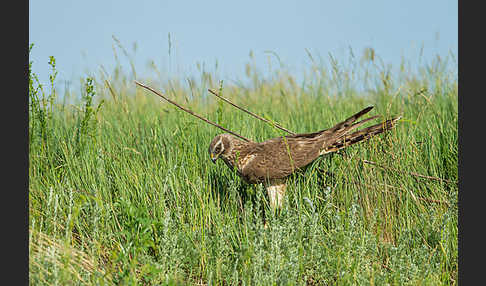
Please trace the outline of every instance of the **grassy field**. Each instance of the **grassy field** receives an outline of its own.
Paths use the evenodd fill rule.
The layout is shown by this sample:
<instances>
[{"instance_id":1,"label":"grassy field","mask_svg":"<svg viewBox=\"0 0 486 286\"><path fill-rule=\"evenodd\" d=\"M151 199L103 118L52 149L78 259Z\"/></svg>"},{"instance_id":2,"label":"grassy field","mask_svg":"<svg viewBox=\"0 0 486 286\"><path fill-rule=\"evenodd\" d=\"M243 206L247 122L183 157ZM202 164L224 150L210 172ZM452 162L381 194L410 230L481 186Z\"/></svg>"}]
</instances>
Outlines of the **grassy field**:
<instances>
[{"instance_id":1,"label":"grassy field","mask_svg":"<svg viewBox=\"0 0 486 286\"><path fill-rule=\"evenodd\" d=\"M134 86L133 78L118 65L111 75L104 73L83 80L83 92L77 95L73 92L64 95L41 88L34 74L30 74L29 163L29 272L31 285L409 285L457 285L458 257L457 238L457 186L458 94L457 71L449 59L437 58L427 63L404 62L400 67L391 68L369 54L361 59L340 64L333 58L312 62L301 83L283 68L265 75L250 64L246 67L247 77L238 83L223 83L223 96L296 132L309 132L327 128L369 105L376 106L369 115L404 116L396 128L336 154L318 159L305 170L290 177L285 205L278 215L271 213L262 186L247 186L221 162L212 165L207 152L209 141L220 131L162 101L156 96ZM253 140L262 141L285 133L211 97L206 88L218 89L220 82L212 73L202 71L200 78L163 80L137 79L164 92L167 96L218 123ZM51 57L52 83L56 75L55 59ZM270 227L263 228L263 209Z\"/></svg>"}]
</instances>

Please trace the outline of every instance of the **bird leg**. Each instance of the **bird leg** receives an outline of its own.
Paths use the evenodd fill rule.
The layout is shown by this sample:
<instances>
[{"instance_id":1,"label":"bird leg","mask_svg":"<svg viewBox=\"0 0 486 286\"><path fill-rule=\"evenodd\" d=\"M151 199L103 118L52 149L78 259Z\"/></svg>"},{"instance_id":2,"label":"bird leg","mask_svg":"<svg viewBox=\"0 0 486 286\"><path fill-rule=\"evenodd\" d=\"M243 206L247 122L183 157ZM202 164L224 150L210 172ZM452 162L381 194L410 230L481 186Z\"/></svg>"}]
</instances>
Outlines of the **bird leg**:
<instances>
[{"instance_id":1,"label":"bird leg","mask_svg":"<svg viewBox=\"0 0 486 286\"><path fill-rule=\"evenodd\" d=\"M283 205L286 188L286 183L282 180L274 180L265 185L269 199L271 209L274 210L278 207L280 209Z\"/></svg>"}]
</instances>

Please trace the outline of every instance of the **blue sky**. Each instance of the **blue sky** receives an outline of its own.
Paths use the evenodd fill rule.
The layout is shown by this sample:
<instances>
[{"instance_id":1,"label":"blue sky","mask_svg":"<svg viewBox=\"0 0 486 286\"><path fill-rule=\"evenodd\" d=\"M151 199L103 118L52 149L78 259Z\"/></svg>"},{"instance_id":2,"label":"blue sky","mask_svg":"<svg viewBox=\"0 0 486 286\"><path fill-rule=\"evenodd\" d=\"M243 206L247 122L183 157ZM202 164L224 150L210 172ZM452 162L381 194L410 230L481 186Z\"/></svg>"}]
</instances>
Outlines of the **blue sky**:
<instances>
[{"instance_id":1,"label":"blue sky","mask_svg":"<svg viewBox=\"0 0 486 286\"><path fill-rule=\"evenodd\" d=\"M387 63L398 65L403 57L415 60L423 47L423 59L430 59L437 55L446 56L452 52L457 58L458 44L458 1L445 0L409 1L380 0L360 1L356 0L340 1L210 1L117 1L111 0L101 1L29 0L29 42L35 45L30 57L33 62L33 70L47 84L49 70L48 59L51 55L56 57L59 84L65 81L79 82L79 77L98 71L101 65L111 72L115 65L113 35L117 38L133 58L139 76L154 76L146 66L152 59L160 70L182 77L197 74L196 63L204 63L210 71L218 60L218 72L221 79L228 81L244 78L245 64L249 62L249 52L253 50L256 65L265 69L268 65L268 50L275 52L289 69L296 72L309 65L310 61L305 49L324 58L330 53L339 60L349 54L350 47L356 55L361 55L365 48L370 47ZM121 51L116 51L125 70L129 71L130 67ZM169 32L171 39L171 53L169 58Z\"/></svg>"}]
</instances>

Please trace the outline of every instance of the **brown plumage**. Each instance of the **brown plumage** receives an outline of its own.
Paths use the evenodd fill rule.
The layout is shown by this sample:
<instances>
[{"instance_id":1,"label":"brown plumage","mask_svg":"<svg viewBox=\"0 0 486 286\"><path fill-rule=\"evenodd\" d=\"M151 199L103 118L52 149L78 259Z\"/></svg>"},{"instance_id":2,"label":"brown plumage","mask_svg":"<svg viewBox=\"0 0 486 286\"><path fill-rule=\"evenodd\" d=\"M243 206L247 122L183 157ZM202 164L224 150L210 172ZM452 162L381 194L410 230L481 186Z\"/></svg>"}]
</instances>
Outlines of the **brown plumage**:
<instances>
[{"instance_id":1,"label":"brown plumage","mask_svg":"<svg viewBox=\"0 0 486 286\"><path fill-rule=\"evenodd\" d=\"M295 171L308 165L322 155L330 153L368 139L372 136L383 132L392 128L401 117L388 120L357 131L351 132L365 123L379 116L374 116L355 123L357 119L370 111L374 107L368 107L331 128L312 133L298 134L273 138L260 143L243 141L228 133L217 135L210 144L209 151L213 163L220 157L230 169L236 168L237 173L249 184L263 183L267 190L272 208L276 206L282 206L286 186L285 179Z\"/></svg>"}]
</instances>

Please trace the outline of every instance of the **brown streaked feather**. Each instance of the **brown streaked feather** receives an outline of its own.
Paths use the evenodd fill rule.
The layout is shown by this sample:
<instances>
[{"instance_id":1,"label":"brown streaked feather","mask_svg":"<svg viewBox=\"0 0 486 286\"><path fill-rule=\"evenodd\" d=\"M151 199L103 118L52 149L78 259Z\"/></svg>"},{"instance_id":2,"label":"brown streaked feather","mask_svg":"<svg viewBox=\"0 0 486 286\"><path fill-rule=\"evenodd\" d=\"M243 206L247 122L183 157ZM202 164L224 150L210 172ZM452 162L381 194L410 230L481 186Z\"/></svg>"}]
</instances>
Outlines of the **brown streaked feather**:
<instances>
[{"instance_id":1,"label":"brown streaked feather","mask_svg":"<svg viewBox=\"0 0 486 286\"><path fill-rule=\"evenodd\" d=\"M394 127L396 123L401 117L398 117L393 119L387 120L385 122L379 123L364 129L357 131L345 136L339 140L324 148L321 154L324 154L334 152L349 146L370 138L375 135L379 134Z\"/></svg>"},{"instance_id":2,"label":"brown streaked feather","mask_svg":"<svg viewBox=\"0 0 486 286\"><path fill-rule=\"evenodd\" d=\"M258 182L262 182L266 179L284 178L292 173L297 169L302 167L308 164L314 160L319 156L319 141L316 139L301 140L296 138L290 138L280 137L265 141L256 145L250 150L244 148L240 151L242 163L248 161L242 156L253 157L244 167L239 161L237 164L243 177L250 183Z\"/></svg>"},{"instance_id":3,"label":"brown streaked feather","mask_svg":"<svg viewBox=\"0 0 486 286\"><path fill-rule=\"evenodd\" d=\"M335 126L330 129L329 130L329 131L334 132L338 132L344 129L345 130L355 121L360 117L365 114L369 112L372 108L373 110L373 106L370 106L360 111L352 116L348 118L344 121L335 125Z\"/></svg>"},{"instance_id":4,"label":"brown streaked feather","mask_svg":"<svg viewBox=\"0 0 486 286\"><path fill-rule=\"evenodd\" d=\"M360 117L369 112L374 106L370 106L357 113L343 121L328 129L324 129L316 132L308 133L304 133L286 136L286 138L312 138L320 135L327 134L339 134L347 132L358 127L364 123L375 118L379 117L378 115L366 119L354 124L351 124L355 121Z\"/></svg>"},{"instance_id":5,"label":"brown streaked feather","mask_svg":"<svg viewBox=\"0 0 486 286\"><path fill-rule=\"evenodd\" d=\"M351 126L353 130L354 129L357 128L367 122L377 118L381 116L377 115L376 115L360 121L356 123L355 123Z\"/></svg>"},{"instance_id":6,"label":"brown streaked feather","mask_svg":"<svg viewBox=\"0 0 486 286\"><path fill-rule=\"evenodd\" d=\"M274 138L261 143L248 154L252 156L251 162L245 165L241 170L242 175L250 182L261 181L267 178L283 178L289 175L298 169L305 167L320 156L323 147L333 143L350 131L373 119L378 117L377 115L353 124L358 118L370 111L374 107L368 107L364 109L331 128L312 133L300 134ZM243 150L242 154L248 153Z\"/></svg>"}]
</instances>

